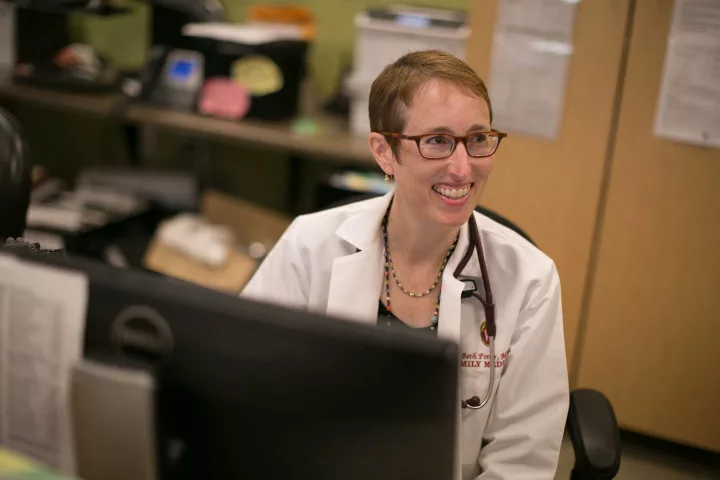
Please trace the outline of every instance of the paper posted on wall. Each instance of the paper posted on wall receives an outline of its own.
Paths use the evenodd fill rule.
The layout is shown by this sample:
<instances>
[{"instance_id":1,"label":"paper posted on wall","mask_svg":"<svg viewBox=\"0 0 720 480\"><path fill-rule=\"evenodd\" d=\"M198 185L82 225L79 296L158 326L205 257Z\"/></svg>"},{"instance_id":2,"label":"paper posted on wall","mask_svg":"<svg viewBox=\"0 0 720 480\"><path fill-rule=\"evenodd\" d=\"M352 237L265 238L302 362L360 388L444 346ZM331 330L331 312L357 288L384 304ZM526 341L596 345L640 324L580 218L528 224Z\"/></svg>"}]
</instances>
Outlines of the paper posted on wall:
<instances>
[{"instance_id":1,"label":"paper posted on wall","mask_svg":"<svg viewBox=\"0 0 720 480\"><path fill-rule=\"evenodd\" d=\"M657 136L698 145L720 148L720 0L676 0L669 33L664 67L654 128Z\"/></svg>"},{"instance_id":2,"label":"paper posted on wall","mask_svg":"<svg viewBox=\"0 0 720 480\"><path fill-rule=\"evenodd\" d=\"M82 356L88 289L87 279L84 275L24 261L12 256L0 254L0 446L25 455L62 474L75 475L75 457L70 404L70 381L72 368Z\"/></svg>"},{"instance_id":3,"label":"paper posted on wall","mask_svg":"<svg viewBox=\"0 0 720 480\"><path fill-rule=\"evenodd\" d=\"M576 4L580 0L501 0L494 35L490 72L490 93L495 115L494 124L500 129L551 139L556 138L560 131L567 78L572 54Z\"/></svg>"}]
</instances>

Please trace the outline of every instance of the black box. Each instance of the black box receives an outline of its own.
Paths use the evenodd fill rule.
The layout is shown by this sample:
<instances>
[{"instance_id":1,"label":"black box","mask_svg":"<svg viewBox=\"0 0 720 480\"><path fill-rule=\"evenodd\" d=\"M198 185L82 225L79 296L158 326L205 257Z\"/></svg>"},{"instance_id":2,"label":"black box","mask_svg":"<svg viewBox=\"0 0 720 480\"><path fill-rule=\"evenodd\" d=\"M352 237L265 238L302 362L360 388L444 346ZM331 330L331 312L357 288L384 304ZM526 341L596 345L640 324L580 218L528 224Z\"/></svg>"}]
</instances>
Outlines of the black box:
<instances>
[{"instance_id":1,"label":"black box","mask_svg":"<svg viewBox=\"0 0 720 480\"><path fill-rule=\"evenodd\" d=\"M219 76L224 77L231 77L232 66L236 61L249 56L263 56L274 62L282 74L283 80L282 86L278 91L264 95L252 95L250 109L246 117L273 121L290 119L296 116L299 110L302 84L306 74L306 61L309 44L304 41L288 40L276 41L254 45L249 45L232 42L198 38L194 40L202 43L202 52L205 56L205 79Z\"/></svg>"}]
</instances>

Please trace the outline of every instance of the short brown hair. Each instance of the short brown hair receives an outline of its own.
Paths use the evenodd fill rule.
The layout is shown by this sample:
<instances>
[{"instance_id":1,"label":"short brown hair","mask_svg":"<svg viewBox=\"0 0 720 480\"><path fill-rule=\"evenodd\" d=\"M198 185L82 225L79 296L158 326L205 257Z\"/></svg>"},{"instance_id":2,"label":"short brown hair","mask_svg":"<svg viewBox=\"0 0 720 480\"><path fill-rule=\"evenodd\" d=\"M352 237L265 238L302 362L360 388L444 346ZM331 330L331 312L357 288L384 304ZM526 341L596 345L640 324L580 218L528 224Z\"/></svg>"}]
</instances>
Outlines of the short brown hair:
<instances>
[{"instance_id":1,"label":"short brown hair","mask_svg":"<svg viewBox=\"0 0 720 480\"><path fill-rule=\"evenodd\" d=\"M472 68L460 59L446 52L438 50L427 50L408 53L386 67L372 84L369 99L369 115L371 132L388 132L401 133L406 124L405 111L411 106L414 95L421 86L431 80L440 80L452 83L485 100L487 103L492 123L492 108L487 88L484 82ZM397 139L390 139L390 143L396 155Z\"/></svg>"}]
</instances>

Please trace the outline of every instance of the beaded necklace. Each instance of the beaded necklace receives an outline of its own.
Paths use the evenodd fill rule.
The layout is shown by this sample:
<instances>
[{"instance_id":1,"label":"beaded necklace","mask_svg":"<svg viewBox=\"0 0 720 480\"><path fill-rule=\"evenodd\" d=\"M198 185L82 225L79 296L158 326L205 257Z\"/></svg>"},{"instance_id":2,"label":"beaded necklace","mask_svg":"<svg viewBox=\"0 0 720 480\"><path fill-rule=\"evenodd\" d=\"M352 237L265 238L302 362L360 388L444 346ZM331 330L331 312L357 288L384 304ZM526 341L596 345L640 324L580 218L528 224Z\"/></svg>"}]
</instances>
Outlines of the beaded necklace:
<instances>
[{"instance_id":1,"label":"beaded necklace","mask_svg":"<svg viewBox=\"0 0 720 480\"><path fill-rule=\"evenodd\" d=\"M418 293L410 292L405 288L397 277L389 247L387 226L390 208L388 208L381 225L384 242L384 281L386 305L386 311L392 312L390 293L390 277L392 277L401 291L407 295L414 298L420 298L429 295L439 284L448 261L455 249L459 238L459 232L444 258L440 269L431 287L423 292ZM431 319L432 323L431 330L436 330L439 320L440 294L439 292L433 314Z\"/></svg>"}]
</instances>

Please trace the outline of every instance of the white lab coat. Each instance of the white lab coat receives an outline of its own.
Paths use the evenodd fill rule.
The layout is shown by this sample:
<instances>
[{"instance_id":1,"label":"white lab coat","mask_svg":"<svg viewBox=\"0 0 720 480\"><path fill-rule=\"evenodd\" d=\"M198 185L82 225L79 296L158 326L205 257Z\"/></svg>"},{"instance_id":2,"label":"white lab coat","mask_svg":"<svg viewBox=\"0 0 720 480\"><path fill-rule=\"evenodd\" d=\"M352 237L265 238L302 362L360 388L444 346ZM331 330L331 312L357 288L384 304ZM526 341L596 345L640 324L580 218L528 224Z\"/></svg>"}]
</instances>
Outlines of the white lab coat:
<instances>
[{"instance_id":1,"label":"white lab coat","mask_svg":"<svg viewBox=\"0 0 720 480\"><path fill-rule=\"evenodd\" d=\"M569 394L563 333L559 279L554 263L543 253L513 231L476 212L476 218L481 237L497 312L496 359L496 379L491 404L478 410L458 409L458 466L455 478L470 479L537 480L554 478L568 408ZM380 225L391 198L392 193L385 196L299 217L294 221L264 261L243 292L244 296L373 324L377 322L383 274L383 242ZM443 274L438 336L458 341L462 351L460 395L464 398L485 395L490 370L478 355L489 355L489 348L481 341L480 326L484 318L483 308L476 299L461 299L463 283L452 275L468 245L468 223L461 228L457 247ZM477 256L473 255L460 277L481 277Z\"/></svg>"}]
</instances>

